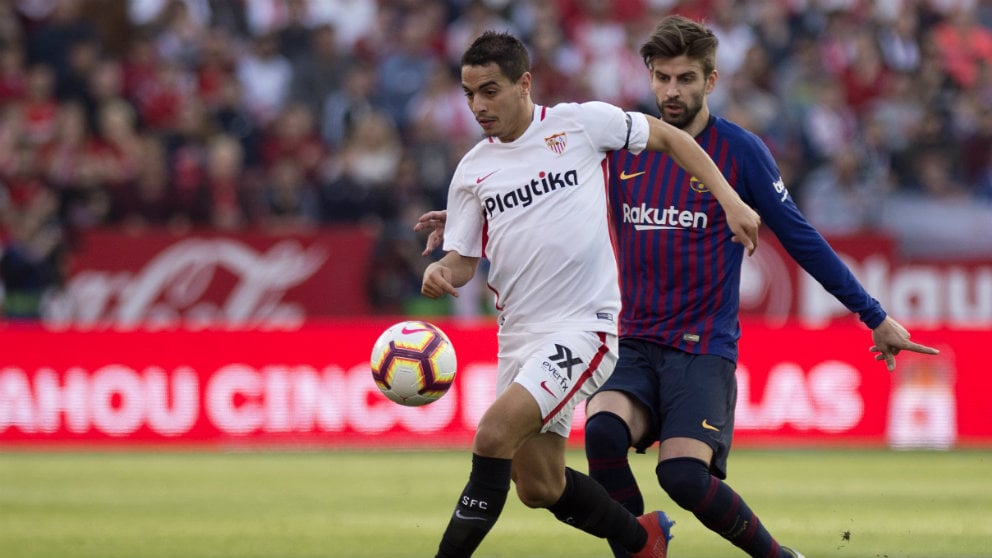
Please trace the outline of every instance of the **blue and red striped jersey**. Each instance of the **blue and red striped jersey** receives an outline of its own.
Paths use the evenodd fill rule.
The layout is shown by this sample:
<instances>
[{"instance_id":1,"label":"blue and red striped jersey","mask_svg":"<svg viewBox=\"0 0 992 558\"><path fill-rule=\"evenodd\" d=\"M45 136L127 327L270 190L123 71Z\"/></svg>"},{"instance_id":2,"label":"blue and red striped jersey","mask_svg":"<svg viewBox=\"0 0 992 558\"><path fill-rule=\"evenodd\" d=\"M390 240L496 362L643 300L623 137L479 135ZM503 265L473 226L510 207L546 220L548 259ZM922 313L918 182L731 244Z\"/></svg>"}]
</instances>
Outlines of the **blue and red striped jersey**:
<instances>
[{"instance_id":1,"label":"blue and red striped jersey","mask_svg":"<svg viewBox=\"0 0 992 558\"><path fill-rule=\"evenodd\" d=\"M714 354L736 361L740 334L739 303L743 245L733 242L724 211L706 186L688 174L666 153L644 151L638 155L622 150L610 153L610 203L616 234L622 294L621 337L647 340L696 354ZM756 135L727 120L712 116L707 126L696 138L743 200L760 214L763 224L770 228L793 259L869 327L875 328L886 316L878 301L870 296L817 230L802 215L785 186L771 152Z\"/></svg>"}]
</instances>

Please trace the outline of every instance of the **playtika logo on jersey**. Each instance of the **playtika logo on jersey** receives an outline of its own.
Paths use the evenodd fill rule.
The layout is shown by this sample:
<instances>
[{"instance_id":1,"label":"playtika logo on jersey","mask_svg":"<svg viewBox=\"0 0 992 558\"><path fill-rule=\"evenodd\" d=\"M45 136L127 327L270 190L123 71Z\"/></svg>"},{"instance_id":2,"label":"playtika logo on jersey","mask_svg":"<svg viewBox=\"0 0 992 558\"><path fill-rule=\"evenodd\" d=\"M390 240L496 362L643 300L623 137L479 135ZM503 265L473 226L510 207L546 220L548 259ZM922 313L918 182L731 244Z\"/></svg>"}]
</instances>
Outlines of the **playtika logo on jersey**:
<instances>
[{"instance_id":1,"label":"playtika logo on jersey","mask_svg":"<svg viewBox=\"0 0 992 558\"><path fill-rule=\"evenodd\" d=\"M482 199L488 217L492 217L509 209L517 207L526 207L532 204L536 198L567 187L578 185L578 171L573 169L562 172L540 172L537 177L524 185L508 192L495 194Z\"/></svg>"}]
</instances>

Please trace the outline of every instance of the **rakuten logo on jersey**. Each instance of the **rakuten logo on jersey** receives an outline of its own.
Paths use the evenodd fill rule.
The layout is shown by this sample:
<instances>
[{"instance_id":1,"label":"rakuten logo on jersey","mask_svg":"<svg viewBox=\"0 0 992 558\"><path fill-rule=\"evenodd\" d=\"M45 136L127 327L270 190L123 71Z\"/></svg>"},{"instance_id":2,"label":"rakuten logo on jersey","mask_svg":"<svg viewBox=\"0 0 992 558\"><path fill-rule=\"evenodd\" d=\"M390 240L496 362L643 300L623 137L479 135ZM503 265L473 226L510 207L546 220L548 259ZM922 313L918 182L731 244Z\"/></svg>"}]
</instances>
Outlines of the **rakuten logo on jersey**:
<instances>
[{"instance_id":1,"label":"rakuten logo on jersey","mask_svg":"<svg viewBox=\"0 0 992 558\"><path fill-rule=\"evenodd\" d=\"M703 212L677 209L674 205L667 208L648 207L645 203L633 207L624 202L622 212L622 219L624 224L633 224L636 230L705 229L708 225L708 216Z\"/></svg>"},{"instance_id":2,"label":"rakuten logo on jersey","mask_svg":"<svg viewBox=\"0 0 992 558\"><path fill-rule=\"evenodd\" d=\"M487 217L491 218L497 214L515 207L526 207L532 204L535 198L564 188L568 186L576 186L578 182L577 171L573 169L561 173L547 172L542 171L537 177L525 185L503 194L487 197L483 201L487 213Z\"/></svg>"}]
</instances>

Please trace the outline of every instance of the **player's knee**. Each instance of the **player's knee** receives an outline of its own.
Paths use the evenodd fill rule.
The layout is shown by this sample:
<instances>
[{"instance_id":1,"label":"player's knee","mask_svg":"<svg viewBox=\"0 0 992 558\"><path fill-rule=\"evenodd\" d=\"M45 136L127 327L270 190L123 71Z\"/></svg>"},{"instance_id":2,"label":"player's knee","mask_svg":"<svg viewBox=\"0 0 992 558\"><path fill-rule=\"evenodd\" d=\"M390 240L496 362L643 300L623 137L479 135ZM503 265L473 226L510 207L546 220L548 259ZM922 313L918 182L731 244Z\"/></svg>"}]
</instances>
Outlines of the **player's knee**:
<instances>
[{"instance_id":1,"label":"player's knee","mask_svg":"<svg viewBox=\"0 0 992 558\"><path fill-rule=\"evenodd\" d=\"M561 496L561 491L559 486L557 490L551 483L530 477L522 476L514 479L518 497L523 504L530 508L546 508L552 506Z\"/></svg>"},{"instance_id":2,"label":"player's knee","mask_svg":"<svg viewBox=\"0 0 992 558\"><path fill-rule=\"evenodd\" d=\"M584 433L587 458L621 457L626 455L631 443L631 435L627 424L616 414L609 412L598 412L587 419Z\"/></svg>"},{"instance_id":3,"label":"player's knee","mask_svg":"<svg viewBox=\"0 0 992 558\"><path fill-rule=\"evenodd\" d=\"M473 452L482 456L503 458L512 457L520 442L520 436L502 425L491 421L484 421L479 424L473 443Z\"/></svg>"},{"instance_id":4,"label":"player's knee","mask_svg":"<svg viewBox=\"0 0 992 558\"><path fill-rule=\"evenodd\" d=\"M710 482L710 473L706 463L695 458L684 457L664 460L655 468L659 484L672 500L685 509L691 509L704 499L709 488Z\"/></svg>"}]
</instances>

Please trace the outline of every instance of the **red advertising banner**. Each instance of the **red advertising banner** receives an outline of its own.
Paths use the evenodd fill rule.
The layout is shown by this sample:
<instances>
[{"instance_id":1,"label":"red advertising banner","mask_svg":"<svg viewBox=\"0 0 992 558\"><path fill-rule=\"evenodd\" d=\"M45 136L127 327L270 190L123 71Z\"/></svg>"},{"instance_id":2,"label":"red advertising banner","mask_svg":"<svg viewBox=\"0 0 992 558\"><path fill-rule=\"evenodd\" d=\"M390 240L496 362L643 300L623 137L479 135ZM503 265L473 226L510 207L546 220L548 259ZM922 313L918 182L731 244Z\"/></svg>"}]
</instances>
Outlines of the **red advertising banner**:
<instances>
[{"instance_id":1,"label":"red advertising banner","mask_svg":"<svg viewBox=\"0 0 992 558\"><path fill-rule=\"evenodd\" d=\"M84 327L152 325L189 326L218 322L242 327L295 328L308 319L368 315L368 273L375 235L356 227L323 229L308 235L273 236L256 233L174 235L160 231L133 236L119 231L95 231L87 233L79 249L73 253L72 267L65 294L55 300L46 313L46 323ZM891 240L877 235L830 239L833 246L865 286L899 321L936 327L992 330L992 262L963 260L932 262L903 260ZM776 328L794 319L811 328L820 328L835 322L847 323L851 314L795 263L771 234L764 234L760 249L744 261L741 285L741 313Z\"/></svg>"},{"instance_id":2,"label":"red advertising banner","mask_svg":"<svg viewBox=\"0 0 992 558\"><path fill-rule=\"evenodd\" d=\"M59 331L9 324L0 326L0 445L7 448L36 446L85 447L124 444L162 444L204 446L436 447L469 445L478 420L495 395L495 328L491 322L438 321L456 347L459 369L454 388L437 402L412 409L390 402L377 391L367 365L374 339L393 321L365 320L307 322L296 330L220 329L70 329ZM924 357L903 353L893 375L871 357L869 332L853 321L813 331L791 322L773 329L758 322L745 322L740 364L736 444L849 445L946 448L964 445L992 445L992 420L984 403L992 385L983 356L989 331L934 329L915 331L918 341L942 348L940 357ZM584 418L581 409L576 418L574 442L580 441Z\"/></svg>"},{"instance_id":3,"label":"red advertising banner","mask_svg":"<svg viewBox=\"0 0 992 558\"><path fill-rule=\"evenodd\" d=\"M992 329L992 261L959 259L942 261L906 260L901 257L894 242L887 237L874 235L829 238L830 244L872 296L876 297L887 311L904 323L925 324L929 326L972 329ZM843 323L849 320L851 314L817 282L797 265L772 234L766 232L762 237L760 248L750 257L745 257L741 282L741 315L762 319L767 325L778 326L791 319L802 321L805 326L818 328L839 321Z\"/></svg>"},{"instance_id":4,"label":"red advertising banner","mask_svg":"<svg viewBox=\"0 0 992 558\"><path fill-rule=\"evenodd\" d=\"M322 228L310 234L206 233L176 235L160 230L131 235L114 230L96 230L86 233L78 250L74 252L66 292L48 307L45 321L50 324L71 324L75 327L132 326L137 324L167 326L213 323L238 324L243 327L296 328L311 316L350 316L368 314L367 278L375 235L359 227Z\"/></svg>"}]
</instances>

